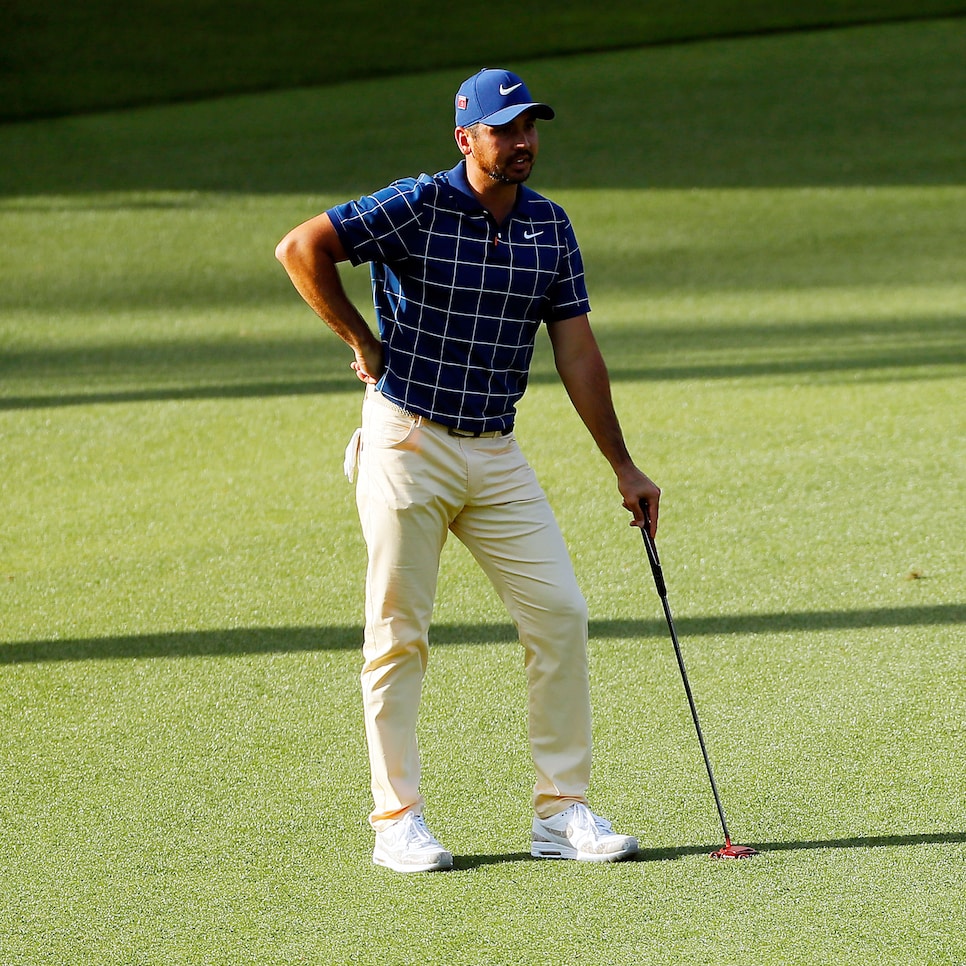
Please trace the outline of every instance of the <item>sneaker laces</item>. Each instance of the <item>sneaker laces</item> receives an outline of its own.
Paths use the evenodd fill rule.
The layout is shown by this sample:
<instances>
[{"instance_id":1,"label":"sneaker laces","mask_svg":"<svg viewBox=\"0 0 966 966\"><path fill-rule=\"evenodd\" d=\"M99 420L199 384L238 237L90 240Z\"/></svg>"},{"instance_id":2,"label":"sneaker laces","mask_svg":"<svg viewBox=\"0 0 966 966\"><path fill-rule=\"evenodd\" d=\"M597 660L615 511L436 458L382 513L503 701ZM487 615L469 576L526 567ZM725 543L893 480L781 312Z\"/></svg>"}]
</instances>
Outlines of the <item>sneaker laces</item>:
<instances>
[{"instance_id":1,"label":"sneaker laces","mask_svg":"<svg viewBox=\"0 0 966 966\"><path fill-rule=\"evenodd\" d=\"M440 848L439 843L427 827L424 817L420 814L410 812L408 818L408 827L405 831L406 838L412 846L420 847L423 846L434 848Z\"/></svg>"},{"instance_id":2,"label":"sneaker laces","mask_svg":"<svg viewBox=\"0 0 966 966\"><path fill-rule=\"evenodd\" d=\"M572 824L576 827L586 831L594 831L604 834L613 834L613 828L611 823L603 817L596 814L587 806L580 803L576 803L571 807L573 816Z\"/></svg>"},{"instance_id":3,"label":"sneaker laces","mask_svg":"<svg viewBox=\"0 0 966 966\"><path fill-rule=\"evenodd\" d=\"M613 830L613 826L611 822L604 818L591 812L591 815L598 830L602 833L608 835L615 834Z\"/></svg>"}]
</instances>

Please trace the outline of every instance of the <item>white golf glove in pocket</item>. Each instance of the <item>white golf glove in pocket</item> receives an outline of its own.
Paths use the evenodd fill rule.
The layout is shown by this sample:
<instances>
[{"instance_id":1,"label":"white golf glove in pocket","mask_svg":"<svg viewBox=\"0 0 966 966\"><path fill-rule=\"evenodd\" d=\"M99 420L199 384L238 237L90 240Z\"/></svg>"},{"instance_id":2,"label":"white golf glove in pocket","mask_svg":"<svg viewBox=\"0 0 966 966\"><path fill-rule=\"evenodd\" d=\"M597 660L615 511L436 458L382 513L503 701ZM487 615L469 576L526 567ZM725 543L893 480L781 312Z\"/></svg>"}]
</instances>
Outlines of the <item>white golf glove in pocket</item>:
<instances>
[{"instance_id":1,"label":"white golf glove in pocket","mask_svg":"<svg viewBox=\"0 0 966 966\"><path fill-rule=\"evenodd\" d=\"M354 432L347 446L345 451L343 468L345 476L350 483L354 482L355 475L358 464L360 452L362 447L362 429L358 428Z\"/></svg>"}]
</instances>

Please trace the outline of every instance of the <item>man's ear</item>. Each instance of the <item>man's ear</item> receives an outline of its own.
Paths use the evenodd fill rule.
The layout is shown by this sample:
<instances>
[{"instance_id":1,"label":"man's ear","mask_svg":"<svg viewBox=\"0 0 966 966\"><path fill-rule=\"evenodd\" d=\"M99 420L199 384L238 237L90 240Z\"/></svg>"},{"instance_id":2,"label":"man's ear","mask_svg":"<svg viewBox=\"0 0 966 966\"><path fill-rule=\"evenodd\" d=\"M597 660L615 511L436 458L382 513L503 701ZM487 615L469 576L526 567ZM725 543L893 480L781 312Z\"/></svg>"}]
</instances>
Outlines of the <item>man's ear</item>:
<instances>
[{"instance_id":1,"label":"man's ear","mask_svg":"<svg viewBox=\"0 0 966 966\"><path fill-rule=\"evenodd\" d=\"M472 152L472 145L470 136L465 127L456 127L454 134L456 142L461 152L465 156L469 156Z\"/></svg>"}]
</instances>

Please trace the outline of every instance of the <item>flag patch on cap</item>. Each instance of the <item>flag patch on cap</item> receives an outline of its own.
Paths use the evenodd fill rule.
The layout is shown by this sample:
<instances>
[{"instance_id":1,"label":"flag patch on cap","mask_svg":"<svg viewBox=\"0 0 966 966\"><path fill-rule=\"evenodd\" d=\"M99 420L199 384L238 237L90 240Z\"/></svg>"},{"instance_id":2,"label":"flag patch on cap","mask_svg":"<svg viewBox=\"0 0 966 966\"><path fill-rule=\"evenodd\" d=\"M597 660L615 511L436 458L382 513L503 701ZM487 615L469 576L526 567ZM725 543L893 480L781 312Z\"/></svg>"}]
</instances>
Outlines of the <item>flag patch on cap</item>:
<instances>
[{"instance_id":1,"label":"flag patch on cap","mask_svg":"<svg viewBox=\"0 0 966 966\"><path fill-rule=\"evenodd\" d=\"M458 109L463 110L467 109L468 103L468 98L464 95L460 95L457 99L457 105Z\"/></svg>"}]
</instances>

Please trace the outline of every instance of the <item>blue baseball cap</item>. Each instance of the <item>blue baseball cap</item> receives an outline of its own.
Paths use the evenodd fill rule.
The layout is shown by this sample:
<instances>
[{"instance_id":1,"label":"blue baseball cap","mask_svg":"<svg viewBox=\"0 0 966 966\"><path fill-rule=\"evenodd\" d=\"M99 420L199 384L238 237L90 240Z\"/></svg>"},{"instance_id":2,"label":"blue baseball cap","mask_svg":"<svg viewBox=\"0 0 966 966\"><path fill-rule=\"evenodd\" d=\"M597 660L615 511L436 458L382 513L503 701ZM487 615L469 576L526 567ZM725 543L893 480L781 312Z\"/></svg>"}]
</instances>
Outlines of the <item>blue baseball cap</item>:
<instances>
[{"instance_id":1,"label":"blue baseball cap","mask_svg":"<svg viewBox=\"0 0 966 966\"><path fill-rule=\"evenodd\" d=\"M555 113L548 105L533 101L527 87L519 76L507 70L499 69L483 69L462 83L457 93L455 102L456 106L455 121L457 127L467 127L478 122L495 127L509 122L526 110L533 110L536 117L547 120L554 119Z\"/></svg>"}]
</instances>

